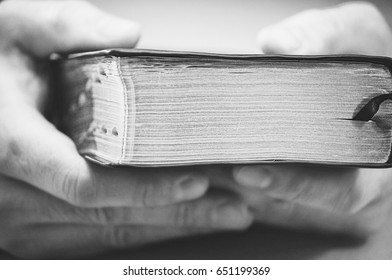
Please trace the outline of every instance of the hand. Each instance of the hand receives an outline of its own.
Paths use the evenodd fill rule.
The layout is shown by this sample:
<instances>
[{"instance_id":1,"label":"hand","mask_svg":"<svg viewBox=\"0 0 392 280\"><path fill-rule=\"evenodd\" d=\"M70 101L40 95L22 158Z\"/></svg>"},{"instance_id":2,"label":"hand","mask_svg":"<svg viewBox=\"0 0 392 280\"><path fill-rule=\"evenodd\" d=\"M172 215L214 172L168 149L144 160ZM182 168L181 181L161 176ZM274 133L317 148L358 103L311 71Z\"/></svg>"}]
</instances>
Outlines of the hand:
<instances>
[{"instance_id":1,"label":"hand","mask_svg":"<svg viewBox=\"0 0 392 280\"><path fill-rule=\"evenodd\" d=\"M357 235L362 237L367 236L381 225L386 217L391 214L392 199L391 194L392 180L392 169L338 168L316 166L284 165L261 165L259 166L239 166L234 168L233 175L237 183L248 188L243 194L253 207L259 221L297 228L306 229L317 229L326 232L336 232ZM335 54L344 53L386 55L392 55L392 34L380 12L372 5L365 3L352 3L329 9L305 11L282 22L262 30L258 36L258 40L264 52L270 54Z\"/></svg>"},{"instance_id":2,"label":"hand","mask_svg":"<svg viewBox=\"0 0 392 280\"><path fill-rule=\"evenodd\" d=\"M55 128L43 115L49 107L48 99L55 98L55 93L48 90L48 79L50 72L47 57L54 52L68 52L117 47L132 47L138 42L139 30L136 24L107 14L84 2L39 2L7 1L0 4L0 105L0 247L20 257L37 258L46 257L71 257L120 248L176 237L227 229L243 229L249 225L251 218L246 206L238 198L223 194L219 196L212 193L205 195L209 184L207 176L189 169L174 169L106 168L89 163L80 156L71 140Z\"/></svg>"},{"instance_id":3,"label":"hand","mask_svg":"<svg viewBox=\"0 0 392 280\"><path fill-rule=\"evenodd\" d=\"M319 10L310 10L302 12L278 23L261 30L258 35L257 40L263 52L267 54L317 55L322 54L356 54L392 56L392 35L391 30L383 16L377 8L377 7L367 2L352 2L327 9Z\"/></svg>"},{"instance_id":4,"label":"hand","mask_svg":"<svg viewBox=\"0 0 392 280\"><path fill-rule=\"evenodd\" d=\"M91 255L138 246L171 238L182 237L197 234L209 233L220 230L237 230L246 227L250 222L248 211L242 202L234 197L228 196L221 193L210 194L196 200L160 207L116 207L90 208L76 207L66 202L56 198L30 185L14 179L0 175L0 248L22 258L62 258L85 257Z\"/></svg>"}]
</instances>

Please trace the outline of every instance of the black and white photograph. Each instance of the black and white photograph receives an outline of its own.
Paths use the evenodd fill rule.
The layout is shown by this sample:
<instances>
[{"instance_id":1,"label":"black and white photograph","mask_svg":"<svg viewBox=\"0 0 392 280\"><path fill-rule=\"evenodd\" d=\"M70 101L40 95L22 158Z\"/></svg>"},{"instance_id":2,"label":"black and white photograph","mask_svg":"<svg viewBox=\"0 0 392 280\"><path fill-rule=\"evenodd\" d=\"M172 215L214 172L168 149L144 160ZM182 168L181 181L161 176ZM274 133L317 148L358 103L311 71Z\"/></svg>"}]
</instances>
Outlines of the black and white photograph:
<instances>
[{"instance_id":1,"label":"black and white photograph","mask_svg":"<svg viewBox=\"0 0 392 280\"><path fill-rule=\"evenodd\" d=\"M189 270L188 279L215 279L219 276L246 279L277 277L289 260L318 260L327 267L330 260L392 260L392 2L388 0L360 1L328 0L161 0L93 0L89 1L43 0L0 0L0 268L28 260L62 260L93 261L102 266L114 260L131 265L115 269L122 278L150 275L148 279L159 279L156 268L160 261L178 266L184 260L193 269L216 264L204 278L192 278ZM144 274L132 261L141 261L156 274ZM293 279L302 279L298 273Z\"/></svg>"}]
</instances>

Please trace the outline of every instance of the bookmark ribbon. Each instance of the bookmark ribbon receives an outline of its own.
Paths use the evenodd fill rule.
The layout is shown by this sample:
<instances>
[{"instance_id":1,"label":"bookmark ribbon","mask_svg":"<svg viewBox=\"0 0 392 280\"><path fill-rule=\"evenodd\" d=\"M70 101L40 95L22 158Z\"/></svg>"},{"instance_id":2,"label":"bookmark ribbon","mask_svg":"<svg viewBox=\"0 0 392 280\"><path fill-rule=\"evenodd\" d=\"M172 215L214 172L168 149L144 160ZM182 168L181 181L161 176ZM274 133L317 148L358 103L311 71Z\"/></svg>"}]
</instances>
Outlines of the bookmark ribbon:
<instances>
[{"instance_id":1,"label":"bookmark ribbon","mask_svg":"<svg viewBox=\"0 0 392 280\"><path fill-rule=\"evenodd\" d=\"M385 94L374 97L353 117L353 120L366 121L368 121L372 119L377 113L381 104L385 101L388 100L392 100L392 93L388 94Z\"/></svg>"}]
</instances>

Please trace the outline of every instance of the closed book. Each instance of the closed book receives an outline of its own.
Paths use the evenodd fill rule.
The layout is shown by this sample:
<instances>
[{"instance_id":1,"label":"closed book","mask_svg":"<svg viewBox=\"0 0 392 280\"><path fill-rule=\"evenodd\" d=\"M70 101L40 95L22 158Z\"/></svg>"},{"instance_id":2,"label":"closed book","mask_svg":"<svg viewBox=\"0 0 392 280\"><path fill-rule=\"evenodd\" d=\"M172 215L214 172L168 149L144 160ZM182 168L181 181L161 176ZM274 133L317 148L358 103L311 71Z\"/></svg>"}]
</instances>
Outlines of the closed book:
<instances>
[{"instance_id":1,"label":"closed book","mask_svg":"<svg viewBox=\"0 0 392 280\"><path fill-rule=\"evenodd\" d=\"M58 84L61 91L61 104L62 114L61 129L73 139L80 153L90 159L103 164L142 166L168 166L225 163L253 163L290 162L377 167L389 166L391 159L391 131L392 93L391 59L384 57L360 56L285 56L214 54L144 50L124 50L118 49L74 54L56 59Z\"/></svg>"}]
</instances>

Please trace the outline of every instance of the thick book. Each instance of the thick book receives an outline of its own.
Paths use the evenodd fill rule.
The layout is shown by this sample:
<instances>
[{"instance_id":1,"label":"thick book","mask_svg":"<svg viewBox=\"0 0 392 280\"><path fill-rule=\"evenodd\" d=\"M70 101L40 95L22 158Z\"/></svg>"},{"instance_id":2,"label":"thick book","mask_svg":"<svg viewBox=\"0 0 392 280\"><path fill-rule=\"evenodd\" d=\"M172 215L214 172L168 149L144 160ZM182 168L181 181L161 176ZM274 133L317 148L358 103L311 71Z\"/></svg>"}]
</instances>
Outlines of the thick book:
<instances>
[{"instance_id":1,"label":"thick book","mask_svg":"<svg viewBox=\"0 0 392 280\"><path fill-rule=\"evenodd\" d=\"M392 59L384 57L358 56L283 56L216 54L139 50L105 50L101 51L75 54L56 59L58 80L61 90L62 128L74 141L80 153L90 159L103 164L143 166L166 166L225 163L260 163L291 162L378 167L390 166L391 158L392 131L391 126Z\"/></svg>"}]
</instances>

